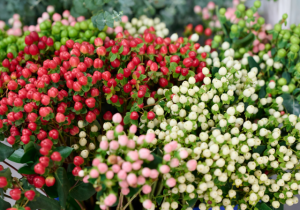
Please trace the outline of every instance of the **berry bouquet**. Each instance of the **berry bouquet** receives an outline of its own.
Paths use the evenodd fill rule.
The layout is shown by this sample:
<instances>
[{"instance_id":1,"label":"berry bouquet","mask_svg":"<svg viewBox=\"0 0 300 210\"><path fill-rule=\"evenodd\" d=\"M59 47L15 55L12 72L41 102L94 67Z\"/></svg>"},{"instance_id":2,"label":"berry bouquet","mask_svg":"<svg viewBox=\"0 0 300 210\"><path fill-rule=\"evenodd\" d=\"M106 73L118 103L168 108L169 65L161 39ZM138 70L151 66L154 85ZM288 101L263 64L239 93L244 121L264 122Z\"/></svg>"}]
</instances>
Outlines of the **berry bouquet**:
<instances>
[{"instance_id":1,"label":"berry bouquet","mask_svg":"<svg viewBox=\"0 0 300 210\"><path fill-rule=\"evenodd\" d=\"M241 38L242 42L234 42L254 25L241 25L229 28L231 37L223 41L221 35L208 45L200 46L198 33L186 38L180 37L176 34L163 39L147 21L148 27L135 37L127 31L117 33L115 39L95 37L90 39L74 36L61 42L60 36L47 37L45 33L32 31L24 37L24 49L14 53L8 53L2 61L0 81L1 92L0 107L0 124L1 140L8 144L0 143L0 159L11 168L0 167L0 209L16 210L45 209L49 210L70 209L115 209L120 210L131 209L183 209L192 210L194 206L204 210L211 208L219 210L222 205L227 210L231 210L238 204L240 209L261 209L265 210L283 208L283 204L291 205L299 203L295 195L300 193L300 145L298 141L300 133L299 104L293 96L297 89L290 90L292 85L287 86L288 75L297 75L297 56L295 52L298 38L298 27L281 32L282 21L267 33L273 33L271 55L267 51L260 53L251 48L256 35L251 33L251 39ZM13 168L5 159L24 164L20 169ZM58 21L51 29L56 34L63 29ZM219 17L223 27L226 22L222 8ZM21 173L22 178L12 177L11 169ZM13 206L4 200L4 195L16 201ZM292 50L284 54L284 48ZM259 6L256 2L253 10Z\"/></svg>"}]
</instances>

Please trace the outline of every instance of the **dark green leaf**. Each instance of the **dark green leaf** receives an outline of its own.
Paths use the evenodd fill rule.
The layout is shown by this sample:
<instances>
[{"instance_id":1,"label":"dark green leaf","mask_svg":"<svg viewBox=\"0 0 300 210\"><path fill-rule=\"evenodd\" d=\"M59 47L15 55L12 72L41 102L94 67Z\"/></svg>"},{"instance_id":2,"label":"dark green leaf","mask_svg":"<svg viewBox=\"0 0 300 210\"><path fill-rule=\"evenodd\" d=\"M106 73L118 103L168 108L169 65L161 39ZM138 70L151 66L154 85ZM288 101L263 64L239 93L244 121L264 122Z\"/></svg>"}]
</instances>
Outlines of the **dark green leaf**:
<instances>
[{"instance_id":1,"label":"dark green leaf","mask_svg":"<svg viewBox=\"0 0 300 210\"><path fill-rule=\"evenodd\" d=\"M259 153L261 156L266 149L268 147L265 145L259 145L261 146L256 146L258 147L253 149L253 153Z\"/></svg>"},{"instance_id":2,"label":"dark green leaf","mask_svg":"<svg viewBox=\"0 0 300 210\"><path fill-rule=\"evenodd\" d=\"M259 98L264 98L266 95L266 85L265 85L261 87L259 91L259 95L258 93Z\"/></svg>"},{"instance_id":3,"label":"dark green leaf","mask_svg":"<svg viewBox=\"0 0 300 210\"><path fill-rule=\"evenodd\" d=\"M35 173L33 169L31 166L25 166L21 168L18 170L18 173L23 174L35 174Z\"/></svg>"},{"instance_id":4,"label":"dark green leaf","mask_svg":"<svg viewBox=\"0 0 300 210\"><path fill-rule=\"evenodd\" d=\"M62 208L65 209L66 205L66 203L68 192L70 188L68 180L67 174L64 168L60 167L56 170L55 175L55 176L57 184L57 190L59 197L59 202Z\"/></svg>"},{"instance_id":5,"label":"dark green leaf","mask_svg":"<svg viewBox=\"0 0 300 210\"><path fill-rule=\"evenodd\" d=\"M10 168L5 168L4 170L0 171L0 175L1 177L5 177L7 179L8 183L11 183L12 176L11 178L12 175L11 174Z\"/></svg>"},{"instance_id":6,"label":"dark green leaf","mask_svg":"<svg viewBox=\"0 0 300 210\"><path fill-rule=\"evenodd\" d=\"M258 202L260 203L256 203L258 204L254 207L256 207L260 210L272 210L272 208L267 205L267 204L263 202Z\"/></svg>"},{"instance_id":7,"label":"dark green leaf","mask_svg":"<svg viewBox=\"0 0 300 210\"><path fill-rule=\"evenodd\" d=\"M194 207L195 203L197 202L198 198L194 198L194 199L188 201L189 207Z\"/></svg>"},{"instance_id":8,"label":"dark green leaf","mask_svg":"<svg viewBox=\"0 0 300 210\"><path fill-rule=\"evenodd\" d=\"M300 105L298 101L297 101L295 97L287 93L282 94L281 96L283 99L283 103L282 103L285 108L286 109L288 113L297 115L298 117L300 113Z\"/></svg>"},{"instance_id":9,"label":"dark green leaf","mask_svg":"<svg viewBox=\"0 0 300 210\"><path fill-rule=\"evenodd\" d=\"M14 151L14 149L13 148L6 145L2 143L0 143L0 162L4 161L4 160L10 156Z\"/></svg>"},{"instance_id":10,"label":"dark green leaf","mask_svg":"<svg viewBox=\"0 0 300 210\"><path fill-rule=\"evenodd\" d=\"M295 95L300 92L300 88L296 88L293 92L293 95Z\"/></svg>"},{"instance_id":11,"label":"dark green leaf","mask_svg":"<svg viewBox=\"0 0 300 210\"><path fill-rule=\"evenodd\" d=\"M70 196L75 199L81 201L87 200L88 199L96 193L96 192L92 184L88 183L80 182L80 183L75 186L75 187L70 190Z\"/></svg>"},{"instance_id":12,"label":"dark green leaf","mask_svg":"<svg viewBox=\"0 0 300 210\"><path fill-rule=\"evenodd\" d=\"M54 151L58 151L60 153L63 158L67 158L71 153L73 150L73 148L65 146L60 146L62 147L58 147L54 149Z\"/></svg>"},{"instance_id":13,"label":"dark green leaf","mask_svg":"<svg viewBox=\"0 0 300 210\"><path fill-rule=\"evenodd\" d=\"M162 158L156 154L152 153L153 157L154 155L154 160L152 160L152 161L148 163L144 162L143 166L146 167L147 167L151 169L156 169L158 165L162 163Z\"/></svg>"},{"instance_id":14,"label":"dark green leaf","mask_svg":"<svg viewBox=\"0 0 300 210\"><path fill-rule=\"evenodd\" d=\"M246 47L252 44L255 39L255 35L253 33L249 33L247 36L242 39L240 39L236 41L234 41L232 45L233 45L232 47L236 49L242 47Z\"/></svg>"},{"instance_id":15,"label":"dark green leaf","mask_svg":"<svg viewBox=\"0 0 300 210\"><path fill-rule=\"evenodd\" d=\"M135 188L129 187L130 192L125 196L127 197L131 197L135 195L135 194L139 192L140 188L136 187L138 188Z\"/></svg>"},{"instance_id":16,"label":"dark green leaf","mask_svg":"<svg viewBox=\"0 0 300 210\"><path fill-rule=\"evenodd\" d=\"M256 62L252 56L250 56L248 57L248 61L250 68L250 69L254 67L255 67L259 70L257 71L260 72L260 68L258 63Z\"/></svg>"},{"instance_id":17,"label":"dark green leaf","mask_svg":"<svg viewBox=\"0 0 300 210\"><path fill-rule=\"evenodd\" d=\"M61 208L58 201L55 200L47 197L43 195L36 191L36 195L34 200L29 202L28 202L27 206L31 208L32 209L36 209L53 210L60 210Z\"/></svg>"},{"instance_id":18,"label":"dark green leaf","mask_svg":"<svg viewBox=\"0 0 300 210\"><path fill-rule=\"evenodd\" d=\"M15 151L14 152L8 159L11 161L18 163L22 163L21 160L21 159L24 154L24 150L20 148L21 149L19 149Z\"/></svg>"},{"instance_id":19,"label":"dark green leaf","mask_svg":"<svg viewBox=\"0 0 300 210\"><path fill-rule=\"evenodd\" d=\"M288 84L289 82L290 84L291 79L291 75L287 72L284 72L282 75L282 77L286 79Z\"/></svg>"},{"instance_id":20,"label":"dark green leaf","mask_svg":"<svg viewBox=\"0 0 300 210\"><path fill-rule=\"evenodd\" d=\"M9 203L5 201L1 198L0 199L0 205L1 209L4 209L2 210L10 208L11 207L10 203Z\"/></svg>"},{"instance_id":21,"label":"dark green leaf","mask_svg":"<svg viewBox=\"0 0 300 210\"><path fill-rule=\"evenodd\" d=\"M58 193L56 189L57 188L56 186L56 182L54 185L50 187L44 186L44 189L47 195L52 198L57 198L58 196L59 198Z\"/></svg>"},{"instance_id":22,"label":"dark green leaf","mask_svg":"<svg viewBox=\"0 0 300 210\"><path fill-rule=\"evenodd\" d=\"M219 68L217 67L213 67L212 70L212 76L213 76L218 72Z\"/></svg>"}]
</instances>

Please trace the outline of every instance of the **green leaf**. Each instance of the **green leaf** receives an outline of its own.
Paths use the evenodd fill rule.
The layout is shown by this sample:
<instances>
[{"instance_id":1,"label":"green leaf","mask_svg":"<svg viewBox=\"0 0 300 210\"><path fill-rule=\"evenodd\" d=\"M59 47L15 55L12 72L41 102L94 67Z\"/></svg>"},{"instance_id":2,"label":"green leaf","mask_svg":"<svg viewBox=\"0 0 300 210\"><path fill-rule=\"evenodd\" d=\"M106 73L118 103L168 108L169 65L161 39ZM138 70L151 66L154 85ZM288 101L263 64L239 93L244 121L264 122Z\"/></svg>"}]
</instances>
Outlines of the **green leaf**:
<instances>
[{"instance_id":1,"label":"green leaf","mask_svg":"<svg viewBox=\"0 0 300 210\"><path fill-rule=\"evenodd\" d=\"M5 201L1 198L0 199L0 205L1 209L4 209L2 210L7 209L11 207L11 204Z\"/></svg>"},{"instance_id":2,"label":"green leaf","mask_svg":"<svg viewBox=\"0 0 300 210\"><path fill-rule=\"evenodd\" d=\"M250 67L250 69L254 67L256 67L258 70L258 74L260 72L260 68L258 63L256 62L252 56L248 56L248 63Z\"/></svg>"},{"instance_id":3,"label":"green leaf","mask_svg":"<svg viewBox=\"0 0 300 210\"><path fill-rule=\"evenodd\" d=\"M96 192L92 184L88 183L80 182L80 183L75 186L75 187L70 190L70 196L75 199L81 201L87 200L88 199L96 193Z\"/></svg>"},{"instance_id":4,"label":"green leaf","mask_svg":"<svg viewBox=\"0 0 300 210\"><path fill-rule=\"evenodd\" d=\"M31 166L25 166L21 168L18 170L18 173L23 174L35 174L35 173L33 169Z\"/></svg>"},{"instance_id":5,"label":"green leaf","mask_svg":"<svg viewBox=\"0 0 300 210\"><path fill-rule=\"evenodd\" d=\"M258 94L259 98L264 98L266 95L266 85L265 85L260 88L262 89L260 89Z\"/></svg>"},{"instance_id":6,"label":"green leaf","mask_svg":"<svg viewBox=\"0 0 300 210\"><path fill-rule=\"evenodd\" d=\"M21 149L19 149L15 151L14 152L8 159L8 160L18 163L22 163L21 160L21 159L24 154L24 150L20 148Z\"/></svg>"},{"instance_id":7,"label":"green leaf","mask_svg":"<svg viewBox=\"0 0 300 210\"><path fill-rule=\"evenodd\" d=\"M129 123L131 119L130 118L130 114L131 113L127 112L125 118L124 119L124 123L125 125Z\"/></svg>"},{"instance_id":8,"label":"green leaf","mask_svg":"<svg viewBox=\"0 0 300 210\"><path fill-rule=\"evenodd\" d=\"M58 147L54 149L54 151L58 151L60 153L63 158L67 158L71 153L73 150L73 148L65 146L60 146L62 147Z\"/></svg>"},{"instance_id":9,"label":"green leaf","mask_svg":"<svg viewBox=\"0 0 300 210\"><path fill-rule=\"evenodd\" d=\"M188 201L189 207L194 207L194 206L196 203L198 199L199 198L195 198L193 199Z\"/></svg>"},{"instance_id":10,"label":"green leaf","mask_svg":"<svg viewBox=\"0 0 300 210\"><path fill-rule=\"evenodd\" d=\"M298 117L300 113L300 105L298 101L297 101L295 97L287 93L282 94L281 96L283 99L283 103L282 103L285 108L286 109L288 113L297 115Z\"/></svg>"},{"instance_id":11,"label":"green leaf","mask_svg":"<svg viewBox=\"0 0 300 210\"><path fill-rule=\"evenodd\" d=\"M67 174L64 168L60 167L56 170L55 175L55 176L57 184L57 190L59 197L59 202L62 208L65 209L66 205L67 195L68 197L68 192L70 188L68 180Z\"/></svg>"},{"instance_id":12,"label":"green leaf","mask_svg":"<svg viewBox=\"0 0 300 210\"><path fill-rule=\"evenodd\" d=\"M293 95L295 95L300 92L300 88L296 88L293 92Z\"/></svg>"},{"instance_id":13,"label":"green leaf","mask_svg":"<svg viewBox=\"0 0 300 210\"><path fill-rule=\"evenodd\" d=\"M232 47L233 48L237 49L238 48L244 47L244 48L252 44L255 39L255 35L253 33L249 33L247 36L242 39L240 39L236 41L233 42Z\"/></svg>"},{"instance_id":14,"label":"green leaf","mask_svg":"<svg viewBox=\"0 0 300 210\"><path fill-rule=\"evenodd\" d=\"M139 192L140 188L139 187L135 188L129 187L130 192L126 195L126 197L130 197L129 198L133 196L137 193Z\"/></svg>"},{"instance_id":15,"label":"green leaf","mask_svg":"<svg viewBox=\"0 0 300 210\"><path fill-rule=\"evenodd\" d=\"M118 52L120 54L123 52L124 48L123 44L119 49Z\"/></svg>"},{"instance_id":16,"label":"green leaf","mask_svg":"<svg viewBox=\"0 0 300 210\"><path fill-rule=\"evenodd\" d=\"M112 61L116 60L117 56L117 54L113 54L110 59L110 62L114 62Z\"/></svg>"},{"instance_id":17,"label":"green leaf","mask_svg":"<svg viewBox=\"0 0 300 210\"><path fill-rule=\"evenodd\" d=\"M253 148L253 153L259 153L261 156L266 149L268 147L265 145L259 145L261 146L257 146L257 148Z\"/></svg>"},{"instance_id":18,"label":"green leaf","mask_svg":"<svg viewBox=\"0 0 300 210\"><path fill-rule=\"evenodd\" d=\"M272 210L272 208L267 205L267 204L263 202L258 202L260 203L256 203L258 204L254 207L256 207L260 210Z\"/></svg>"},{"instance_id":19,"label":"green leaf","mask_svg":"<svg viewBox=\"0 0 300 210\"><path fill-rule=\"evenodd\" d=\"M213 67L212 70L212 76L213 76L217 73L218 73L219 68L217 67Z\"/></svg>"},{"instance_id":20,"label":"green leaf","mask_svg":"<svg viewBox=\"0 0 300 210\"><path fill-rule=\"evenodd\" d=\"M0 162L4 161L4 160L10 156L14 151L14 149L13 148L6 145L2 143L0 143Z\"/></svg>"},{"instance_id":21,"label":"green leaf","mask_svg":"<svg viewBox=\"0 0 300 210\"><path fill-rule=\"evenodd\" d=\"M36 195L34 200L29 202L28 202L27 206L31 208L32 209L38 209L53 210L57 210L61 209L61 208L58 201L55 200L47 197L41 194L37 191L36 190Z\"/></svg>"},{"instance_id":22,"label":"green leaf","mask_svg":"<svg viewBox=\"0 0 300 210\"><path fill-rule=\"evenodd\" d=\"M282 75L282 77L286 79L288 84L289 82L290 84L291 79L291 75L287 72L284 72Z\"/></svg>"}]
</instances>

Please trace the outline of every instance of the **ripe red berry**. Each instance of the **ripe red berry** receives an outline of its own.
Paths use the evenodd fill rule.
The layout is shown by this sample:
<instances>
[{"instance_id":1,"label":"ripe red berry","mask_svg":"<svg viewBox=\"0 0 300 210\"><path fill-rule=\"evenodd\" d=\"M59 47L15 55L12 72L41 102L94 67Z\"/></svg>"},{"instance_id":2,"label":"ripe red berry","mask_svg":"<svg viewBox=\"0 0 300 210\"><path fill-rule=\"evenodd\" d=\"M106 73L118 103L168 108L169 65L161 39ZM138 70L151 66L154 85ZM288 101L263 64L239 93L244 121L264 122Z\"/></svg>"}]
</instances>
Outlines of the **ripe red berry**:
<instances>
[{"instance_id":1,"label":"ripe red berry","mask_svg":"<svg viewBox=\"0 0 300 210\"><path fill-rule=\"evenodd\" d=\"M155 113L153 111L149 111L147 114L147 118L150 120L153 120L155 117Z\"/></svg>"},{"instance_id":2,"label":"ripe red berry","mask_svg":"<svg viewBox=\"0 0 300 210\"><path fill-rule=\"evenodd\" d=\"M81 171L81 167L77 166L72 170L72 174L75 176L78 176L79 171Z\"/></svg>"},{"instance_id":3,"label":"ripe red berry","mask_svg":"<svg viewBox=\"0 0 300 210\"><path fill-rule=\"evenodd\" d=\"M61 113L57 113L56 118L55 118L58 123L63 123L66 119L65 115Z\"/></svg>"},{"instance_id":4,"label":"ripe red berry","mask_svg":"<svg viewBox=\"0 0 300 210\"><path fill-rule=\"evenodd\" d=\"M51 159L54 161L58 162L62 160L61 154L58 152L56 151L51 154Z\"/></svg>"},{"instance_id":5,"label":"ripe red berry","mask_svg":"<svg viewBox=\"0 0 300 210\"><path fill-rule=\"evenodd\" d=\"M33 44L33 38L29 35L28 34L25 38L25 43L26 45L30 45Z\"/></svg>"},{"instance_id":6,"label":"ripe red berry","mask_svg":"<svg viewBox=\"0 0 300 210\"><path fill-rule=\"evenodd\" d=\"M53 139L58 139L59 136L59 132L56 130L54 129L49 132L49 136Z\"/></svg>"},{"instance_id":7,"label":"ripe red berry","mask_svg":"<svg viewBox=\"0 0 300 210\"><path fill-rule=\"evenodd\" d=\"M0 177L0 188L2 188L6 187L8 183L6 177ZM3 167L3 166L2 165L2 167Z\"/></svg>"},{"instance_id":8,"label":"ripe red berry","mask_svg":"<svg viewBox=\"0 0 300 210\"><path fill-rule=\"evenodd\" d=\"M35 176L33 179L33 185L37 188L42 188L45 183L45 178L40 176Z\"/></svg>"},{"instance_id":9,"label":"ripe red berry","mask_svg":"<svg viewBox=\"0 0 300 210\"><path fill-rule=\"evenodd\" d=\"M118 101L118 96L117 95L113 95L110 99L112 103L117 103Z\"/></svg>"},{"instance_id":10,"label":"ripe red berry","mask_svg":"<svg viewBox=\"0 0 300 210\"><path fill-rule=\"evenodd\" d=\"M10 195L13 200L19 200L21 197L21 190L19 189L13 189L10 191Z\"/></svg>"},{"instance_id":11,"label":"ripe red berry","mask_svg":"<svg viewBox=\"0 0 300 210\"><path fill-rule=\"evenodd\" d=\"M103 119L107 121L111 121L112 119L112 113L110 111L106 111L103 116Z\"/></svg>"},{"instance_id":12,"label":"ripe red berry","mask_svg":"<svg viewBox=\"0 0 300 210\"><path fill-rule=\"evenodd\" d=\"M168 80L164 78L160 78L159 81L159 85L162 87L166 87L168 84Z\"/></svg>"},{"instance_id":13,"label":"ripe red berry","mask_svg":"<svg viewBox=\"0 0 300 210\"><path fill-rule=\"evenodd\" d=\"M28 144L30 141L30 136L28 135L23 135L21 136L21 140L24 144Z\"/></svg>"},{"instance_id":14,"label":"ripe red berry","mask_svg":"<svg viewBox=\"0 0 300 210\"><path fill-rule=\"evenodd\" d=\"M205 59L207 57L207 53L206 52L202 52L204 53L201 53L201 57Z\"/></svg>"},{"instance_id":15,"label":"ripe red berry","mask_svg":"<svg viewBox=\"0 0 300 210\"><path fill-rule=\"evenodd\" d=\"M29 49L29 53L32 55L36 55L40 52L39 51L38 47L34 44L30 45Z\"/></svg>"},{"instance_id":16,"label":"ripe red berry","mask_svg":"<svg viewBox=\"0 0 300 210\"><path fill-rule=\"evenodd\" d=\"M80 156L76 156L73 161L75 166L79 166L84 163L84 159Z\"/></svg>"},{"instance_id":17,"label":"ripe red berry","mask_svg":"<svg viewBox=\"0 0 300 210\"><path fill-rule=\"evenodd\" d=\"M7 142L11 145L13 145L15 143L15 139L16 140L14 136L10 136L7 138Z\"/></svg>"},{"instance_id":18,"label":"ripe red berry","mask_svg":"<svg viewBox=\"0 0 300 210\"><path fill-rule=\"evenodd\" d=\"M108 71L106 71L102 73L102 78L106 81L108 81L111 77L111 73Z\"/></svg>"},{"instance_id":19,"label":"ripe red berry","mask_svg":"<svg viewBox=\"0 0 300 210\"><path fill-rule=\"evenodd\" d=\"M45 157L41 157L40 156L39 161L43 166L48 167L50 161L49 157L43 156Z\"/></svg>"},{"instance_id":20,"label":"ripe red berry","mask_svg":"<svg viewBox=\"0 0 300 210\"><path fill-rule=\"evenodd\" d=\"M136 111L132 111L134 112L131 112L130 117L130 119L135 120L137 120L139 116L137 112Z\"/></svg>"},{"instance_id":21,"label":"ripe red berry","mask_svg":"<svg viewBox=\"0 0 300 210\"><path fill-rule=\"evenodd\" d=\"M185 58L183 61L183 65L187 68L191 67L193 64L193 59L191 58Z\"/></svg>"},{"instance_id":22,"label":"ripe red berry","mask_svg":"<svg viewBox=\"0 0 300 210\"><path fill-rule=\"evenodd\" d=\"M24 195L27 199L31 201L32 200L34 199L35 195L35 191L31 190L29 190L25 192Z\"/></svg>"},{"instance_id":23,"label":"ripe red berry","mask_svg":"<svg viewBox=\"0 0 300 210\"><path fill-rule=\"evenodd\" d=\"M50 187L54 185L56 180L55 177L51 176L50 176L46 178L45 181L46 186Z\"/></svg>"},{"instance_id":24,"label":"ripe red berry","mask_svg":"<svg viewBox=\"0 0 300 210\"><path fill-rule=\"evenodd\" d=\"M47 38L46 45L49 46L53 46L54 42L52 38L48 37L50 38Z\"/></svg>"},{"instance_id":25,"label":"ripe red berry","mask_svg":"<svg viewBox=\"0 0 300 210\"><path fill-rule=\"evenodd\" d=\"M144 96L146 92L142 90L139 90L138 93L138 97L140 98L144 97Z\"/></svg>"},{"instance_id":26,"label":"ripe red berry","mask_svg":"<svg viewBox=\"0 0 300 210\"><path fill-rule=\"evenodd\" d=\"M96 120L96 114L94 112L90 111L89 111L86 116L86 118L85 118L87 122L91 123Z\"/></svg>"},{"instance_id":27,"label":"ripe red berry","mask_svg":"<svg viewBox=\"0 0 300 210\"><path fill-rule=\"evenodd\" d=\"M145 42L150 43L153 41L153 37L152 34L148 33L144 35L144 38Z\"/></svg>"},{"instance_id":28,"label":"ripe red berry","mask_svg":"<svg viewBox=\"0 0 300 210\"><path fill-rule=\"evenodd\" d=\"M96 98L88 98L85 102L86 105L90 108L96 107L95 106L96 100L94 99Z\"/></svg>"},{"instance_id":29,"label":"ripe red berry","mask_svg":"<svg viewBox=\"0 0 300 210\"><path fill-rule=\"evenodd\" d=\"M41 163L37 163L34 167L35 174L36 173L41 175L45 173L45 165L44 167Z\"/></svg>"}]
</instances>

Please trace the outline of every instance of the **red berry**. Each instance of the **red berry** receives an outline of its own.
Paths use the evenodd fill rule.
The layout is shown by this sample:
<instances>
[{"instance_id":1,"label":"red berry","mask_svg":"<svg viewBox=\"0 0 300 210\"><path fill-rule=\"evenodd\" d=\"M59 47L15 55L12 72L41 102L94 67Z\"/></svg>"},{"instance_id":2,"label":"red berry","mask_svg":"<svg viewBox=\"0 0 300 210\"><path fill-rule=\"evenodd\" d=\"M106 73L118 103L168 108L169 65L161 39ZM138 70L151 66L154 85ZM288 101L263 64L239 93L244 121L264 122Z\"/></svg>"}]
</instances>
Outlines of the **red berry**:
<instances>
[{"instance_id":1,"label":"red berry","mask_svg":"<svg viewBox=\"0 0 300 210\"><path fill-rule=\"evenodd\" d=\"M50 176L46 178L45 181L46 186L50 187L54 185L56 180L53 176Z\"/></svg>"},{"instance_id":2,"label":"red berry","mask_svg":"<svg viewBox=\"0 0 300 210\"><path fill-rule=\"evenodd\" d=\"M54 129L49 132L49 136L53 139L58 139L59 136L59 132L56 130Z\"/></svg>"},{"instance_id":3,"label":"red berry","mask_svg":"<svg viewBox=\"0 0 300 210\"><path fill-rule=\"evenodd\" d=\"M130 119L135 120L137 120L139 116L137 112L136 111L132 111L134 112L131 112L130 117Z\"/></svg>"},{"instance_id":4,"label":"red berry","mask_svg":"<svg viewBox=\"0 0 300 210\"><path fill-rule=\"evenodd\" d=\"M150 43L153 41L153 37L152 34L148 33L144 35L144 38L145 42Z\"/></svg>"},{"instance_id":5,"label":"red berry","mask_svg":"<svg viewBox=\"0 0 300 210\"><path fill-rule=\"evenodd\" d=\"M213 31L209 28L206 28L204 32L205 35L207 36L211 36L212 32Z\"/></svg>"},{"instance_id":6,"label":"red berry","mask_svg":"<svg viewBox=\"0 0 300 210\"><path fill-rule=\"evenodd\" d=\"M160 78L159 81L159 85L162 87L166 87L168 84L168 80L164 78Z\"/></svg>"},{"instance_id":7,"label":"red berry","mask_svg":"<svg viewBox=\"0 0 300 210\"><path fill-rule=\"evenodd\" d=\"M201 56L202 58L206 58L207 54L208 53L204 52L200 54L202 55Z\"/></svg>"},{"instance_id":8,"label":"red berry","mask_svg":"<svg viewBox=\"0 0 300 210\"><path fill-rule=\"evenodd\" d=\"M40 52L39 51L38 47L34 44L30 45L29 49L29 53L32 55L36 55Z\"/></svg>"},{"instance_id":9,"label":"red berry","mask_svg":"<svg viewBox=\"0 0 300 210\"><path fill-rule=\"evenodd\" d=\"M117 95L113 95L110 99L112 103L117 103L118 101L118 96Z\"/></svg>"},{"instance_id":10,"label":"red berry","mask_svg":"<svg viewBox=\"0 0 300 210\"><path fill-rule=\"evenodd\" d=\"M50 38L47 38L46 45L49 46L53 46L54 42L52 38L48 37Z\"/></svg>"},{"instance_id":11,"label":"red berry","mask_svg":"<svg viewBox=\"0 0 300 210\"><path fill-rule=\"evenodd\" d=\"M42 188L45 183L45 178L40 176L35 176L33 180L33 185L37 188Z\"/></svg>"},{"instance_id":12,"label":"red berry","mask_svg":"<svg viewBox=\"0 0 300 210\"><path fill-rule=\"evenodd\" d=\"M32 200L34 199L35 195L35 191L31 190L29 190L25 192L24 195L27 199L31 201Z\"/></svg>"},{"instance_id":13,"label":"red berry","mask_svg":"<svg viewBox=\"0 0 300 210\"><path fill-rule=\"evenodd\" d=\"M85 102L86 105L90 108L96 107L95 106L96 100L94 99L96 98L88 98Z\"/></svg>"},{"instance_id":14,"label":"red berry","mask_svg":"<svg viewBox=\"0 0 300 210\"><path fill-rule=\"evenodd\" d=\"M91 123L96 120L96 114L91 111L89 111L86 116L86 118L85 118L87 122Z\"/></svg>"},{"instance_id":15,"label":"red berry","mask_svg":"<svg viewBox=\"0 0 300 210\"><path fill-rule=\"evenodd\" d=\"M81 171L81 167L77 166L72 170L72 174L75 176L78 176L79 171Z\"/></svg>"},{"instance_id":16,"label":"red berry","mask_svg":"<svg viewBox=\"0 0 300 210\"><path fill-rule=\"evenodd\" d=\"M103 116L103 119L107 121L111 121L112 119L112 113L110 111L106 111Z\"/></svg>"},{"instance_id":17,"label":"red berry","mask_svg":"<svg viewBox=\"0 0 300 210\"><path fill-rule=\"evenodd\" d=\"M35 173L40 174L41 174L41 175L45 173L45 165L44 167L41 163L37 163L34 167L34 169Z\"/></svg>"},{"instance_id":18,"label":"red berry","mask_svg":"<svg viewBox=\"0 0 300 210\"><path fill-rule=\"evenodd\" d=\"M187 68L191 67L193 64L193 59L189 58L185 58L183 61L183 65Z\"/></svg>"},{"instance_id":19,"label":"red berry","mask_svg":"<svg viewBox=\"0 0 300 210\"><path fill-rule=\"evenodd\" d=\"M142 90L139 90L138 93L138 97L140 98L144 97L144 96L146 92Z\"/></svg>"},{"instance_id":20,"label":"red berry","mask_svg":"<svg viewBox=\"0 0 300 210\"><path fill-rule=\"evenodd\" d=\"M107 71L106 71L102 73L102 78L107 81L111 78L111 73Z\"/></svg>"},{"instance_id":21,"label":"red berry","mask_svg":"<svg viewBox=\"0 0 300 210\"><path fill-rule=\"evenodd\" d=\"M10 191L10 195L13 200L19 200L21 197L21 190L19 189L13 189Z\"/></svg>"},{"instance_id":22,"label":"red berry","mask_svg":"<svg viewBox=\"0 0 300 210\"><path fill-rule=\"evenodd\" d=\"M26 45L30 45L33 44L33 38L29 35L28 34L25 38L25 43Z\"/></svg>"},{"instance_id":23,"label":"red berry","mask_svg":"<svg viewBox=\"0 0 300 210\"><path fill-rule=\"evenodd\" d=\"M53 152L51 155L51 159L54 161L58 162L62 160L61 154L60 153L56 151L57 152Z\"/></svg>"},{"instance_id":24,"label":"red berry","mask_svg":"<svg viewBox=\"0 0 300 210\"><path fill-rule=\"evenodd\" d=\"M155 117L155 113L153 111L149 111L147 114L147 118L150 120L153 120Z\"/></svg>"},{"instance_id":25,"label":"red berry","mask_svg":"<svg viewBox=\"0 0 300 210\"><path fill-rule=\"evenodd\" d=\"M24 144L28 144L30 141L30 136L28 135L23 135L21 136L21 140Z\"/></svg>"},{"instance_id":26,"label":"red berry","mask_svg":"<svg viewBox=\"0 0 300 210\"><path fill-rule=\"evenodd\" d=\"M48 167L50 161L49 157L43 156L45 157L41 157L40 156L39 161L43 166Z\"/></svg>"},{"instance_id":27,"label":"red berry","mask_svg":"<svg viewBox=\"0 0 300 210\"><path fill-rule=\"evenodd\" d=\"M56 118L55 118L58 123L63 123L66 119L65 115L61 113L57 113Z\"/></svg>"},{"instance_id":28,"label":"red berry","mask_svg":"<svg viewBox=\"0 0 300 210\"><path fill-rule=\"evenodd\" d=\"M73 161L75 166L79 166L84 163L84 159L80 156L76 156Z\"/></svg>"},{"instance_id":29,"label":"red berry","mask_svg":"<svg viewBox=\"0 0 300 210\"><path fill-rule=\"evenodd\" d=\"M8 183L6 177L0 177L0 188L2 188L6 187ZM2 167L3 169L3 166Z\"/></svg>"}]
</instances>

